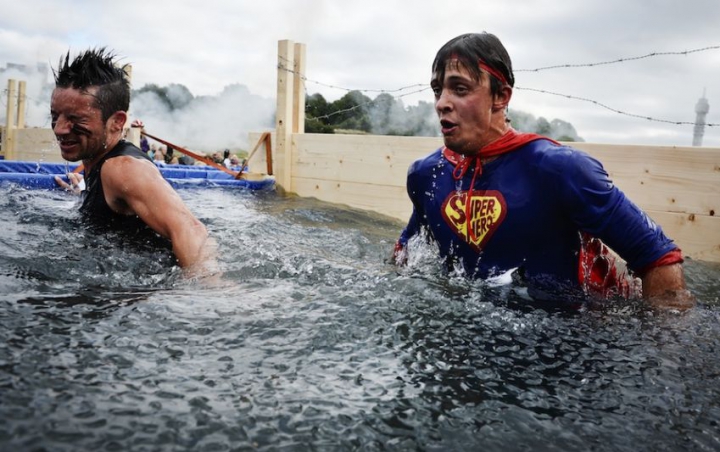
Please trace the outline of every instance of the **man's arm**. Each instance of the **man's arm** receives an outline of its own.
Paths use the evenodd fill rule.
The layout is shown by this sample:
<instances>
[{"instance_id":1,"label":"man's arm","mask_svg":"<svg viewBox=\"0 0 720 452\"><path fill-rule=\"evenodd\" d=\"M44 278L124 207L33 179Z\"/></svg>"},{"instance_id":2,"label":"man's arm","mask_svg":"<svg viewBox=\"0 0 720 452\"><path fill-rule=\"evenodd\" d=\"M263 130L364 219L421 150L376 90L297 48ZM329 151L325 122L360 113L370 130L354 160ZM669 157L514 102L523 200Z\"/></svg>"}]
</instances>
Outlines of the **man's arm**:
<instances>
[{"instance_id":1,"label":"man's arm","mask_svg":"<svg viewBox=\"0 0 720 452\"><path fill-rule=\"evenodd\" d=\"M158 170L151 162L130 157L118 157L105 161L101 175L106 200L111 208L120 214L135 214L157 233L171 240L173 251L180 265L192 276L208 275L217 271L215 240L209 237L205 227L190 211L176 192L164 179Z\"/></svg>"},{"instance_id":2,"label":"man's arm","mask_svg":"<svg viewBox=\"0 0 720 452\"><path fill-rule=\"evenodd\" d=\"M649 305L656 308L684 310L694 307L696 303L696 299L686 287L682 265L679 262L674 264L658 266L647 270L642 277L642 281L643 297Z\"/></svg>"}]
</instances>

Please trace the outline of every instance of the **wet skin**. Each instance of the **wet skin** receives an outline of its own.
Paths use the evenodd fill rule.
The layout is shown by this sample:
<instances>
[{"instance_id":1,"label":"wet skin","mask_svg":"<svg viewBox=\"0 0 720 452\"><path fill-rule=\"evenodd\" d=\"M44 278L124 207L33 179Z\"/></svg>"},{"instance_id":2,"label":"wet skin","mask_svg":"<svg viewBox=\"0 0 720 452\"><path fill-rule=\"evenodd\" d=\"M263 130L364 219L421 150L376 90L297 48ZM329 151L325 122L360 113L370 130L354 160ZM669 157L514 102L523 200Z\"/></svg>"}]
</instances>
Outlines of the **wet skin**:
<instances>
[{"instance_id":1,"label":"wet skin","mask_svg":"<svg viewBox=\"0 0 720 452\"><path fill-rule=\"evenodd\" d=\"M107 121L103 122L101 110L96 107L95 93L97 88L92 87L87 90L79 90L71 88L56 88L53 92L51 100L51 112L52 126L60 147L62 157L66 160L75 162L81 160L89 167L97 161L119 141L123 125L119 123L120 115L124 124L125 112L116 112Z\"/></svg>"},{"instance_id":2,"label":"wet skin","mask_svg":"<svg viewBox=\"0 0 720 452\"><path fill-rule=\"evenodd\" d=\"M438 73L432 75L431 86L435 95L435 107L439 118L445 146L458 153L465 155L474 155L484 146L502 136L508 129L504 111L511 98L512 89L507 85L501 89L500 94L491 94L489 75L483 72L480 80L476 80L471 73L455 60L449 60L446 66L443 80Z\"/></svg>"}]
</instances>

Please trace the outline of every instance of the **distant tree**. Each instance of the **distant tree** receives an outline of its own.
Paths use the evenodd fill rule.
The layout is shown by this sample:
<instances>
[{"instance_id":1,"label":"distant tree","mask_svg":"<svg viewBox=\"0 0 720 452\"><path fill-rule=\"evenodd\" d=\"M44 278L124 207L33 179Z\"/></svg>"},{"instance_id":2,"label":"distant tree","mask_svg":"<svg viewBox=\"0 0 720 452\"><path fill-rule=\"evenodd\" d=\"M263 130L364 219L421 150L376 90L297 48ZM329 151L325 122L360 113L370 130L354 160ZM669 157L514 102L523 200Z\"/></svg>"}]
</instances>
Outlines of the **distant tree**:
<instances>
[{"instance_id":1,"label":"distant tree","mask_svg":"<svg viewBox=\"0 0 720 452\"><path fill-rule=\"evenodd\" d=\"M557 141L566 142L572 142L576 141L575 138L567 135L561 135L556 138Z\"/></svg>"},{"instance_id":2,"label":"distant tree","mask_svg":"<svg viewBox=\"0 0 720 452\"><path fill-rule=\"evenodd\" d=\"M359 131L381 135L416 136L439 136L438 120L433 102L420 101L416 106L405 107L401 100L387 93L381 93L373 101L359 91L350 91L338 100L328 103L323 96L317 93L306 97L306 115L305 130L309 133L332 133L340 128L344 133ZM542 117L536 119L533 115L510 109L508 113L512 127L521 132L536 133L564 141L581 141L571 123L557 119L550 121Z\"/></svg>"},{"instance_id":3,"label":"distant tree","mask_svg":"<svg viewBox=\"0 0 720 452\"><path fill-rule=\"evenodd\" d=\"M407 108L407 127L405 135L412 136L439 136L439 127L437 114L433 103L423 101L419 101L417 106L411 106Z\"/></svg>"},{"instance_id":4,"label":"distant tree","mask_svg":"<svg viewBox=\"0 0 720 452\"><path fill-rule=\"evenodd\" d=\"M171 84L167 86L165 93L167 98L171 104L173 110L183 109L193 101L194 97L193 95L187 87L181 84Z\"/></svg>"},{"instance_id":5,"label":"distant tree","mask_svg":"<svg viewBox=\"0 0 720 452\"><path fill-rule=\"evenodd\" d=\"M365 106L371 102L370 98L362 94L360 91L355 90L349 92L335 102L331 103L330 108L332 115L329 122L336 127L342 129L361 130L369 133L371 129L371 124Z\"/></svg>"},{"instance_id":6,"label":"distant tree","mask_svg":"<svg viewBox=\"0 0 720 452\"><path fill-rule=\"evenodd\" d=\"M155 94L159 101L166 107L168 111L180 110L190 104L194 98L194 97L186 86L179 84L171 84L165 87L161 87L155 84L147 84L138 90L133 90L131 94L133 96L143 93L149 92Z\"/></svg>"},{"instance_id":7,"label":"distant tree","mask_svg":"<svg viewBox=\"0 0 720 452\"><path fill-rule=\"evenodd\" d=\"M321 94L317 93L310 96L306 96L306 101L305 108L306 112L305 119L305 131L308 133L333 133L333 127L328 124L329 120L328 114L330 113L329 104Z\"/></svg>"},{"instance_id":8,"label":"distant tree","mask_svg":"<svg viewBox=\"0 0 720 452\"><path fill-rule=\"evenodd\" d=\"M369 116L371 128L370 131L375 134L382 135L398 135L403 134L397 126L404 120L404 109L402 103L397 101L393 96L387 93L380 93L365 109Z\"/></svg>"},{"instance_id":9,"label":"distant tree","mask_svg":"<svg viewBox=\"0 0 720 452\"><path fill-rule=\"evenodd\" d=\"M319 120L327 124L327 118L324 116L327 116L329 112L329 107L328 103L324 97L321 94L317 93L310 96L306 96L305 108L306 112L306 116L310 116L314 118L322 118Z\"/></svg>"},{"instance_id":10,"label":"distant tree","mask_svg":"<svg viewBox=\"0 0 720 452\"><path fill-rule=\"evenodd\" d=\"M543 117L537 118L537 120L534 132L538 134L550 137L552 130L550 123Z\"/></svg>"},{"instance_id":11,"label":"distant tree","mask_svg":"<svg viewBox=\"0 0 720 452\"><path fill-rule=\"evenodd\" d=\"M542 117L536 119L533 115L519 111L510 109L508 115L511 121L512 127L521 132L532 133L537 133L559 141L584 141L578 135L571 123L558 119L554 119L549 122Z\"/></svg>"}]
</instances>

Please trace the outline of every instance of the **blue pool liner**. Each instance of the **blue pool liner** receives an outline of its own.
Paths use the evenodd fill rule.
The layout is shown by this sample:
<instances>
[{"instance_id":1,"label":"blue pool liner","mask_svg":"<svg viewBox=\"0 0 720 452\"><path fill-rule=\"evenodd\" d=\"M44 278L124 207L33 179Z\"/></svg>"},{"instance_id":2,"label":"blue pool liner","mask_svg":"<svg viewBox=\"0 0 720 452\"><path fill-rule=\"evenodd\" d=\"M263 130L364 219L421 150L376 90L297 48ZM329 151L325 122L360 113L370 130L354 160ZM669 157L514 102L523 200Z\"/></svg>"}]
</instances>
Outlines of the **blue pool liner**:
<instances>
[{"instance_id":1,"label":"blue pool liner","mask_svg":"<svg viewBox=\"0 0 720 452\"><path fill-rule=\"evenodd\" d=\"M236 180L231 175L210 166L193 166L156 163L163 177L175 188L216 187L235 187L256 190L274 189L274 179L268 178L261 180ZM0 160L0 184L7 183L13 183L30 189L59 189L53 177L59 175L67 181L65 174L67 170L72 171L79 165L74 163L66 165L62 163L40 163L36 162Z\"/></svg>"}]
</instances>

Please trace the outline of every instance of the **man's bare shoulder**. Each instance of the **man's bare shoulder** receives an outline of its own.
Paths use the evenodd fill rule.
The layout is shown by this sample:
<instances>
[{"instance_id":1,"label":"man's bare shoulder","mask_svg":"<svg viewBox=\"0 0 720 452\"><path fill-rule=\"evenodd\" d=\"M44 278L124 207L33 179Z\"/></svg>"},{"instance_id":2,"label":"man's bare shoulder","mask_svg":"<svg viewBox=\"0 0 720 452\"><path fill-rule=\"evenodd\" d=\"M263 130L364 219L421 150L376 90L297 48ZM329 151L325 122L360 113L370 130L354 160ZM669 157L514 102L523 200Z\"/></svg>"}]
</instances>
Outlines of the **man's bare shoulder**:
<instances>
[{"instance_id":1,"label":"man's bare shoulder","mask_svg":"<svg viewBox=\"0 0 720 452\"><path fill-rule=\"evenodd\" d=\"M127 214L137 213L128 208L132 200L146 200L152 198L165 191L172 191L172 189L164 179L157 167L149 161L128 156L119 156L107 160L103 166L101 177L106 200L113 210Z\"/></svg>"},{"instance_id":2,"label":"man's bare shoulder","mask_svg":"<svg viewBox=\"0 0 720 452\"><path fill-rule=\"evenodd\" d=\"M104 188L108 185L124 185L130 182L142 186L149 182L164 181L158 168L150 161L129 156L119 156L107 160L103 165L102 174L101 172Z\"/></svg>"}]
</instances>

